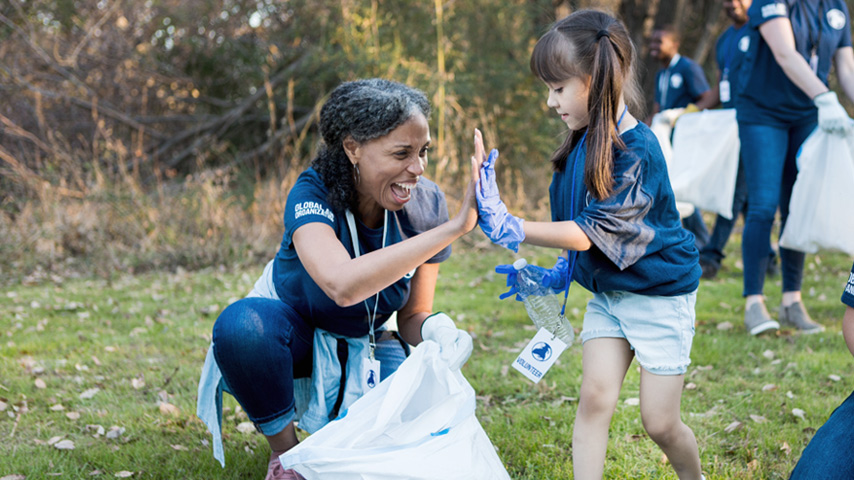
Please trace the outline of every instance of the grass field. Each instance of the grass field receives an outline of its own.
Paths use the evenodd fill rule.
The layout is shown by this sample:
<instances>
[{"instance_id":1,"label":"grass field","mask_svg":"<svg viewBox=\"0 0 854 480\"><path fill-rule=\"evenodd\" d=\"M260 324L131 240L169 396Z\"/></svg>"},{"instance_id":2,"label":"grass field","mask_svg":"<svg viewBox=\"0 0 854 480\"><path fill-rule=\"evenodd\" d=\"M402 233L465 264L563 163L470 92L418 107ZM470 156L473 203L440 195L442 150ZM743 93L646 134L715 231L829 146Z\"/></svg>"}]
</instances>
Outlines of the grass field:
<instances>
[{"instance_id":1,"label":"grass field","mask_svg":"<svg viewBox=\"0 0 854 480\"><path fill-rule=\"evenodd\" d=\"M227 468L223 470L212 457L206 429L195 416L196 384L215 318L223 307L249 290L262 265L250 269L225 268L125 276L111 280L50 277L5 288L0 297L0 478L262 478L268 456L265 440L246 425L246 416L228 395L224 423ZM854 387L850 374L852 360L839 333L843 307L839 299L852 259L839 254L808 255L803 293L812 316L828 328L824 333L807 336L784 330L773 336L751 338L742 326L741 281L737 251L732 251L717 279L703 282L698 293L696 335L682 403L683 418L697 436L706 479L786 478L810 437ZM577 342L536 386L508 366L534 332L520 302L496 299L505 289L492 267L516 258L506 250L462 248L442 266L435 307L450 314L475 337L473 355L462 371L478 393L478 416L513 479L572 479L571 436L581 376L581 349ZM659 449L644 433L637 404L639 375L635 364L630 368L611 427L605 478L676 478ZM574 285L569 298L572 324L579 330L588 293ZM527 248L522 253L532 263L551 266L554 252ZM780 303L779 277L766 283L769 307Z\"/></svg>"}]
</instances>

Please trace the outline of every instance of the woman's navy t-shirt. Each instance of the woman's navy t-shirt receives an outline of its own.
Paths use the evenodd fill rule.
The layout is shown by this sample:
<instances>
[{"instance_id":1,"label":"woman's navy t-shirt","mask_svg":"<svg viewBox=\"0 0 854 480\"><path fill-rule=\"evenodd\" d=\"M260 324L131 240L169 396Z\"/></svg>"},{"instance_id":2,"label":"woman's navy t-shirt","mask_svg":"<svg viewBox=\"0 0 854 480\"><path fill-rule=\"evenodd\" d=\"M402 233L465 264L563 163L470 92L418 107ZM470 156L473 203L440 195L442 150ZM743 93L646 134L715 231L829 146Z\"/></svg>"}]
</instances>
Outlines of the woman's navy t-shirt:
<instances>
[{"instance_id":1,"label":"woman's navy t-shirt","mask_svg":"<svg viewBox=\"0 0 854 480\"><path fill-rule=\"evenodd\" d=\"M304 224L319 222L329 225L351 256L355 257L350 233L344 212L333 211L327 200L328 190L320 176L314 169L310 168L301 174L288 195L284 216L285 232L273 266L273 279L277 293L281 300L291 306L311 325L337 334L349 336L362 336L368 334L368 320L365 301L349 307L340 307L326 295L308 274L298 257L293 242L293 233ZM422 177L413 191L411 200L399 212L389 212L389 221L386 245L394 244L437 226L449 219L444 195L436 184ZM408 275L380 292L375 328L379 327L391 314L404 306L409 299L410 281ZM369 229L356 219L361 254L381 249L383 228ZM450 257L451 249L449 245L426 263L439 263ZM373 313L375 296L371 296L366 302Z\"/></svg>"},{"instance_id":2,"label":"woman's navy t-shirt","mask_svg":"<svg viewBox=\"0 0 854 480\"><path fill-rule=\"evenodd\" d=\"M815 45L818 58L817 77L827 85L834 54L838 49L852 46L848 7L844 0L754 0L748 11L751 41L750 47L744 60L747 77L743 91L736 101L737 117L740 122L776 126L799 125L816 121L817 111L811 99L787 77L775 59L771 50L758 31L759 27L767 21L777 18L788 18L792 25L797 50L808 63Z\"/></svg>"},{"instance_id":3,"label":"woman's navy t-shirt","mask_svg":"<svg viewBox=\"0 0 854 480\"><path fill-rule=\"evenodd\" d=\"M656 138L646 125L640 123L620 136L628 149L624 150L615 149L613 174L614 186L612 195L600 201L591 196L582 182L587 145L577 145L570 154L564 170L555 173L549 190L553 221L574 220L589 238L593 244L589 250L578 253L573 279L585 288L593 292L623 291L647 295L674 296L690 293L698 288L701 272L693 236L682 226L667 172L665 161ZM573 164L576 160L574 211L570 211Z\"/></svg>"}]
</instances>

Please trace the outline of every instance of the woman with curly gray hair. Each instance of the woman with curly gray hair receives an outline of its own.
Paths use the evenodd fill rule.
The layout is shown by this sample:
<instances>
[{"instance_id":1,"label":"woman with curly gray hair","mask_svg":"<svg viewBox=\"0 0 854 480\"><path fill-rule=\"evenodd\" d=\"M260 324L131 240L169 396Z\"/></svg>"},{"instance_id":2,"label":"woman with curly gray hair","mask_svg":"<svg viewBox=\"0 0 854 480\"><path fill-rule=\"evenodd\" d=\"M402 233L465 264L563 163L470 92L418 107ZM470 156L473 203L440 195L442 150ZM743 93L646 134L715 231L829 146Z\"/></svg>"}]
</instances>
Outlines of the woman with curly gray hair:
<instances>
[{"instance_id":1,"label":"woman with curly gray hair","mask_svg":"<svg viewBox=\"0 0 854 480\"><path fill-rule=\"evenodd\" d=\"M284 217L284 236L277 255L267 266L250 295L226 307L213 326L213 339L199 386L199 414L214 435L214 453L224 466L220 431L221 391L231 392L272 448L266 479L299 478L295 472L283 470L277 457L298 443L293 421L299 416L299 426L311 434L334 418L364 393L396 370L405 358L409 346L429 339L437 342L451 369L459 369L471 353L472 338L443 313L433 313L433 301L440 262L450 257L450 243L475 228L477 216L474 188L481 151L472 160L471 179L460 211L450 219L443 194L436 184L423 178L430 141L428 121L431 107L423 93L402 84L377 78L344 83L333 91L320 113L320 131L324 142L312 166L302 173L288 195ZM396 311L399 333L385 330L383 325Z\"/></svg>"}]
</instances>

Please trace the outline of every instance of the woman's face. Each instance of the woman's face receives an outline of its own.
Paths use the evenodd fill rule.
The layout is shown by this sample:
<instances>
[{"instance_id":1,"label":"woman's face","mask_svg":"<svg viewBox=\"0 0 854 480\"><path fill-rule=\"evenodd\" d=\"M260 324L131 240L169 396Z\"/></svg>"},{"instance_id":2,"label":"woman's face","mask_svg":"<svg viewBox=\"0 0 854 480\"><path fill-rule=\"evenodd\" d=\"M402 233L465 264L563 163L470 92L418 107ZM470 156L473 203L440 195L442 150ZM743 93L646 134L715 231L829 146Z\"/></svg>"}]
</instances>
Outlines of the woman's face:
<instances>
[{"instance_id":1,"label":"woman's face","mask_svg":"<svg viewBox=\"0 0 854 480\"><path fill-rule=\"evenodd\" d=\"M427 152L431 141L428 122L421 113L417 113L385 136L359 144L345 140L345 149L351 162L358 165L360 177L359 182L356 186L361 219L369 225L377 220L381 221L383 209L394 211L400 210L410 200L412 191L415 187L427 164Z\"/></svg>"},{"instance_id":2,"label":"woman's face","mask_svg":"<svg viewBox=\"0 0 854 480\"><path fill-rule=\"evenodd\" d=\"M589 87L589 82L579 77L573 77L561 83L547 83L549 93L547 101L547 106L554 108L559 115L562 121L572 130L578 130L586 126L589 121L588 103Z\"/></svg>"}]
</instances>

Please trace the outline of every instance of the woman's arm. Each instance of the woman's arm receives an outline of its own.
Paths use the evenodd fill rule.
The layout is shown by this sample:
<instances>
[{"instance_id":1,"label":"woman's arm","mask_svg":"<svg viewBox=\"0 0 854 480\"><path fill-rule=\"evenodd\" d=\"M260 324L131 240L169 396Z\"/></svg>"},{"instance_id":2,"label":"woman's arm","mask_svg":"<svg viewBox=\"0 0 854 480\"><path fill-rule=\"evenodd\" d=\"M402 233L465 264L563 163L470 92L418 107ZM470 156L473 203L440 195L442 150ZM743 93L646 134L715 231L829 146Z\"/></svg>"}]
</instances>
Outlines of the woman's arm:
<instances>
[{"instance_id":1,"label":"woman's arm","mask_svg":"<svg viewBox=\"0 0 854 480\"><path fill-rule=\"evenodd\" d=\"M854 101L854 48L849 46L837 49L834 55L834 62L839 82L846 95L850 100Z\"/></svg>"},{"instance_id":2,"label":"woman's arm","mask_svg":"<svg viewBox=\"0 0 854 480\"><path fill-rule=\"evenodd\" d=\"M397 314L398 330L404 340L411 345L417 345L422 341L421 328L423 321L432 313L434 296L438 278L439 264L425 263L418 268L410 283L410 294L408 302Z\"/></svg>"},{"instance_id":3,"label":"woman's arm","mask_svg":"<svg viewBox=\"0 0 854 480\"><path fill-rule=\"evenodd\" d=\"M829 90L827 86L817 77L801 54L797 51L791 21L787 18L779 17L770 20L760 25L759 32L771 50L776 61L789 79L811 99Z\"/></svg>"},{"instance_id":4,"label":"woman's arm","mask_svg":"<svg viewBox=\"0 0 854 480\"><path fill-rule=\"evenodd\" d=\"M484 155L476 150L476 156L471 159L471 179L466 190L460 211L450 220L432 229L393 245L353 258L329 225L318 223L312 223L301 226L293 233L293 240L298 257L308 273L329 298L342 307L354 305L384 289L401 278L407 273L421 265L454 241L475 228L477 220L477 207L474 190L478 176L479 160Z\"/></svg>"},{"instance_id":5,"label":"woman's arm","mask_svg":"<svg viewBox=\"0 0 854 480\"><path fill-rule=\"evenodd\" d=\"M524 243L540 246L556 248L564 250L585 251L591 249L592 243L589 238L574 221L540 222L525 221L524 223L525 237Z\"/></svg>"}]
</instances>

